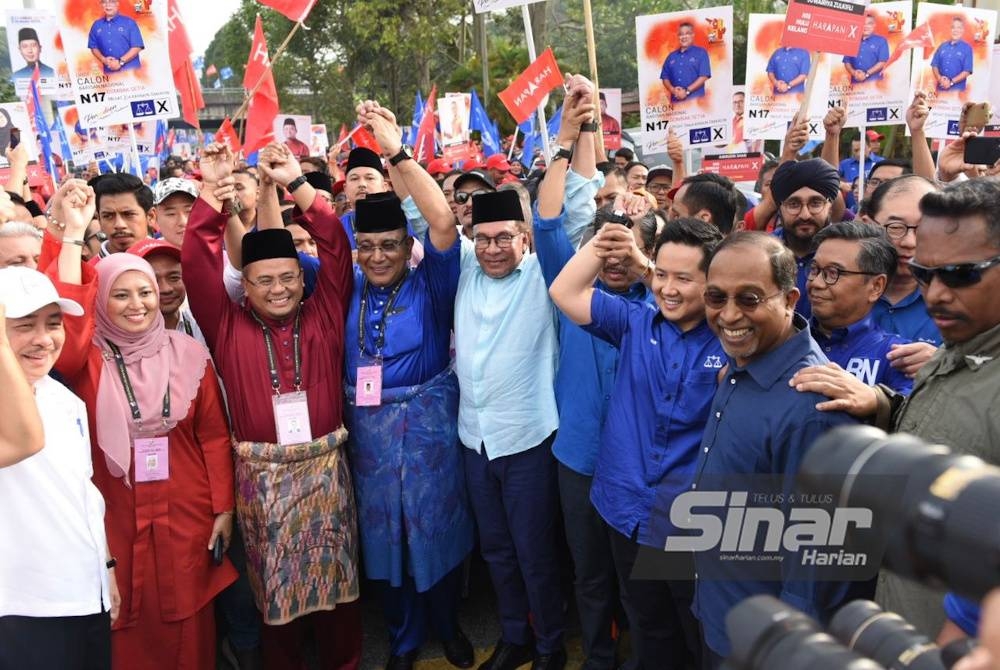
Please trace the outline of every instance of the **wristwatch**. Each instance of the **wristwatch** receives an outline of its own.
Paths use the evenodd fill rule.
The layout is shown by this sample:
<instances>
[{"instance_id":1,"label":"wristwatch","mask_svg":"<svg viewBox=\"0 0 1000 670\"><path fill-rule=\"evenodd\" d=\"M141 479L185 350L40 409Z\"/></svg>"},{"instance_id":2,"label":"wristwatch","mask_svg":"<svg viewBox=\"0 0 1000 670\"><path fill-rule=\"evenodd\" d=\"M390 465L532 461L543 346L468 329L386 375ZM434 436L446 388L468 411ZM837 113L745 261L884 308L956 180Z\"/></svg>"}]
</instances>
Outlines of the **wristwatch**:
<instances>
[{"instance_id":1,"label":"wristwatch","mask_svg":"<svg viewBox=\"0 0 1000 670\"><path fill-rule=\"evenodd\" d=\"M589 121L581 124L580 128L581 132L597 132L599 128L598 124L594 121Z\"/></svg>"},{"instance_id":2,"label":"wristwatch","mask_svg":"<svg viewBox=\"0 0 1000 670\"><path fill-rule=\"evenodd\" d=\"M556 151L553 154L551 162L562 159L570 160L573 154L572 149L568 149L561 146L560 145Z\"/></svg>"},{"instance_id":3,"label":"wristwatch","mask_svg":"<svg viewBox=\"0 0 1000 670\"><path fill-rule=\"evenodd\" d=\"M398 153L391 157L389 160L390 165L394 167L403 161L408 160L413 158L413 149L409 145L403 144Z\"/></svg>"},{"instance_id":4,"label":"wristwatch","mask_svg":"<svg viewBox=\"0 0 1000 670\"><path fill-rule=\"evenodd\" d=\"M117 563L117 561L115 557L113 557L106 561L106 568L109 569L116 567Z\"/></svg>"},{"instance_id":5,"label":"wristwatch","mask_svg":"<svg viewBox=\"0 0 1000 670\"><path fill-rule=\"evenodd\" d=\"M287 186L287 190L290 194L303 185L307 183L307 179L304 175L300 175L300 176L292 180Z\"/></svg>"}]
</instances>

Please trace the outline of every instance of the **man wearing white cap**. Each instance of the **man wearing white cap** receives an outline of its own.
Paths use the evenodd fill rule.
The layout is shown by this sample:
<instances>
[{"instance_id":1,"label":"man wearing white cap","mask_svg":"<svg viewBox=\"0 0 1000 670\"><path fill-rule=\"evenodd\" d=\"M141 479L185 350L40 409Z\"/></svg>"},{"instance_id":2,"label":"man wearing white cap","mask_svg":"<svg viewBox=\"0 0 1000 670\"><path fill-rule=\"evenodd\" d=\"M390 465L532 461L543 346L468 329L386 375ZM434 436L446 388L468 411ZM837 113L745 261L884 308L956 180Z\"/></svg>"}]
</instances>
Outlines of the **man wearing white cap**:
<instances>
[{"instance_id":1,"label":"man wearing white cap","mask_svg":"<svg viewBox=\"0 0 1000 670\"><path fill-rule=\"evenodd\" d=\"M71 669L110 668L110 624L117 616L120 601L113 576L115 561L108 551L104 526L104 501L91 481L92 469L86 411L84 403L48 374L58 358L64 343L63 315L82 316L83 308L74 301L60 298L50 280L39 272L19 266L0 270L0 302L6 313L4 337L32 388L46 439L41 451L0 471L0 538L16 538L17 549L0 552L0 668L62 668Z\"/></svg>"}]
</instances>

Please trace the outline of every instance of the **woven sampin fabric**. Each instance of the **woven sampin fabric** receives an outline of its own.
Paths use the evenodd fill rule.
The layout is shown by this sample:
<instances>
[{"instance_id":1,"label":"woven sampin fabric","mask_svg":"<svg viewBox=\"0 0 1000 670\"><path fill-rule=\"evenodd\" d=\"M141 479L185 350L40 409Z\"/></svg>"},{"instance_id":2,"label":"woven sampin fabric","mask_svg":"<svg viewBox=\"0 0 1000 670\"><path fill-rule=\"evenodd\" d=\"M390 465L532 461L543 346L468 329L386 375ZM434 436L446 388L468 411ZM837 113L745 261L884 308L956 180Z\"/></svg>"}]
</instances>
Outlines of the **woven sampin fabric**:
<instances>
[{"instance_id":1,"label":"woven sampin fabric","mask_svg":"<svg viewBox=\"0 0 1000 670\"><path fill-rule=\"evenodd\" d=\"M235 445L236 460L237 511L244 535L248 561L248 575L257 605L268 625L282 625L311 612L334 609L337 604L357 600L359 593L358 568L357 515L350 474L343 447L347 437L346 428L342 428L311 442L289 446L260 442L240 442Z\"/></svg>"}]
</instances>

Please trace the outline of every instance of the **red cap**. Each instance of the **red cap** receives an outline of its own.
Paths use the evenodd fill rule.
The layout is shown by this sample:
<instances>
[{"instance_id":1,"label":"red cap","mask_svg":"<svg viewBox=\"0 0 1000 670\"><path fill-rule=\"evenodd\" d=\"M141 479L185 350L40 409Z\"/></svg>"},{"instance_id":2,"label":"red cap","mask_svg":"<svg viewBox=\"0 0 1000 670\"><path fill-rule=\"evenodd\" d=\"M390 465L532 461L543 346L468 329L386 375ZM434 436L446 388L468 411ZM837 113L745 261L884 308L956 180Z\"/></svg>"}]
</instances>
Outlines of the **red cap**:
<instances>
[{"instance_id":1,"label":"red cap","mask_svg":"<svg viewBox=\"0 0 1000 670\"><path fill-rule=\"evenodd\" d=\"M464 162L461 169L466 172L474 170L481 170L485 168L485 166L474 159L470 159Z\"/></svg>"},{"instance_id":2,"label":"red cap","mask_svg":"<svg viewBox=\"0 0 1000 670\"><path fill-rule=\"evenodd\" d=\"M520 182L520 179L516 176L512 174L507 174L500 180L500 184L505 184L509 183Z\"/></svg>"},{"instance_id":3,"label":"red cap","mask_svg":"<svg viewBox=\"0 0 1000 670\"><path fill-rule=\"evenodd\" d=\"M343 192L345 187L345 183L346 183L344 179L340 179L335 182L332 187L332 194L335 196Z\"/></svg>"},{"instance_id":4,"label":"red cap","mask_svg":"<svg viewBox=\"0 0 1000 670\"><path fill-rule=\"evenodd\" d=\"M132 245L127 252L140 257L145 258L154 253L162 252L173 257L177 262L181 260L181 249L163 239L147 238Z\"/></svg>"},{"instance_id":5,"label":"red cap","mask_svg":"<svg viewBox=\"0 0 1000 670\"><path fill-rule=\"evenodd\" d=\"M884 135L879 133L874 130L867 130L866 133L866 137L869 142L873 142L880 141L884 139Z\"/></svg>"},{"instance_id":6,"label":"red cap","mask_svg":"<svg viewBox=\"0 0 1000 670\"><path fill-rule=\"evenodd\" d=\"M511 167L505 156L501 153L495 153L486 159L485 167L491 169L495 169L503 171L509 171Z\"/></svg>"},{"instance_id":7,"label":"red cap","mask_svg":"<svg viewBox=\"0 0 1000 670\"><path fill-rule=\"evenodd\" d=\"M454 170L452 164L443 159L435 158L428 163L427 167L427 171L431 176L444 175Z\"/></svg>"}]
</instances>

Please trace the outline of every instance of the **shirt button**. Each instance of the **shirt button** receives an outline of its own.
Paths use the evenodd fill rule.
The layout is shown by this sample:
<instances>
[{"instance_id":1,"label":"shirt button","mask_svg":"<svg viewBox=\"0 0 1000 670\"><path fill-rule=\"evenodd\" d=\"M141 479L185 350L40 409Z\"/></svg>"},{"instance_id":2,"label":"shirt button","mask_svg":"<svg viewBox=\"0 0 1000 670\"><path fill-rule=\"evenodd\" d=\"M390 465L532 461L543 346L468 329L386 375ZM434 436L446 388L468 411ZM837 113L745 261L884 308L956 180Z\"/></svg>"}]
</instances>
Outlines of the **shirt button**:
<instances>
[{"instance_id":1,"label":"shirt button","mask_svg":"<svg viewBox=\"0 0 1000 670\"><path fill-rule=\"evenodd\" d=\"M697 484L696 483L692 483L691 487L692 489L696 489L697 488Z\"/></svg>"},{"instance_id":2,"label":"shirt button","mask_svg":"<svg viewBox=\"0 0 1000 670\"><path fill-rule=\"evenodd\" d=\"M705 452L703 453L708 453L709 451L709 447L704 447L703 451Z\"/></svg>"},{"instance_id":3,"label":"shirt button","mask_svg":"<svg viewBox=\"0 0 1000 670\"><path fill-rule=\"evenodd\" d=\"M665 399L669 401L670 400L672 400L672 395L668 394Z\"/></svg>"},{"instance_id":4,"label":"shirt button","mask_svg":"<svg viewBox=\"0 0 1000 670\"><path fill-rule=\"evenodd\" d=\"M825 347L825 351L828 352L829 352L833 349L830 347Z\"/></svg>"},{"instance_id":5,"label":"shirt button","mask_svg":"<svg viewBox=\"0 0 1000 670\"><path fill-rule=\"evenodd\" d=\"M716 411L715 416L717 419L720 418L721 418L721 412Z\"/></svg>"},{"instance_id":6,"label":"shirt button","mask_svg":"<svg viewBox=\"0 0 1000 670\"><path fill-rule=\"evenodd\" d=\"M733 385L737 384L736 383L735 377L730 379L730 384Z\"/></svg>"}]
</instances>

